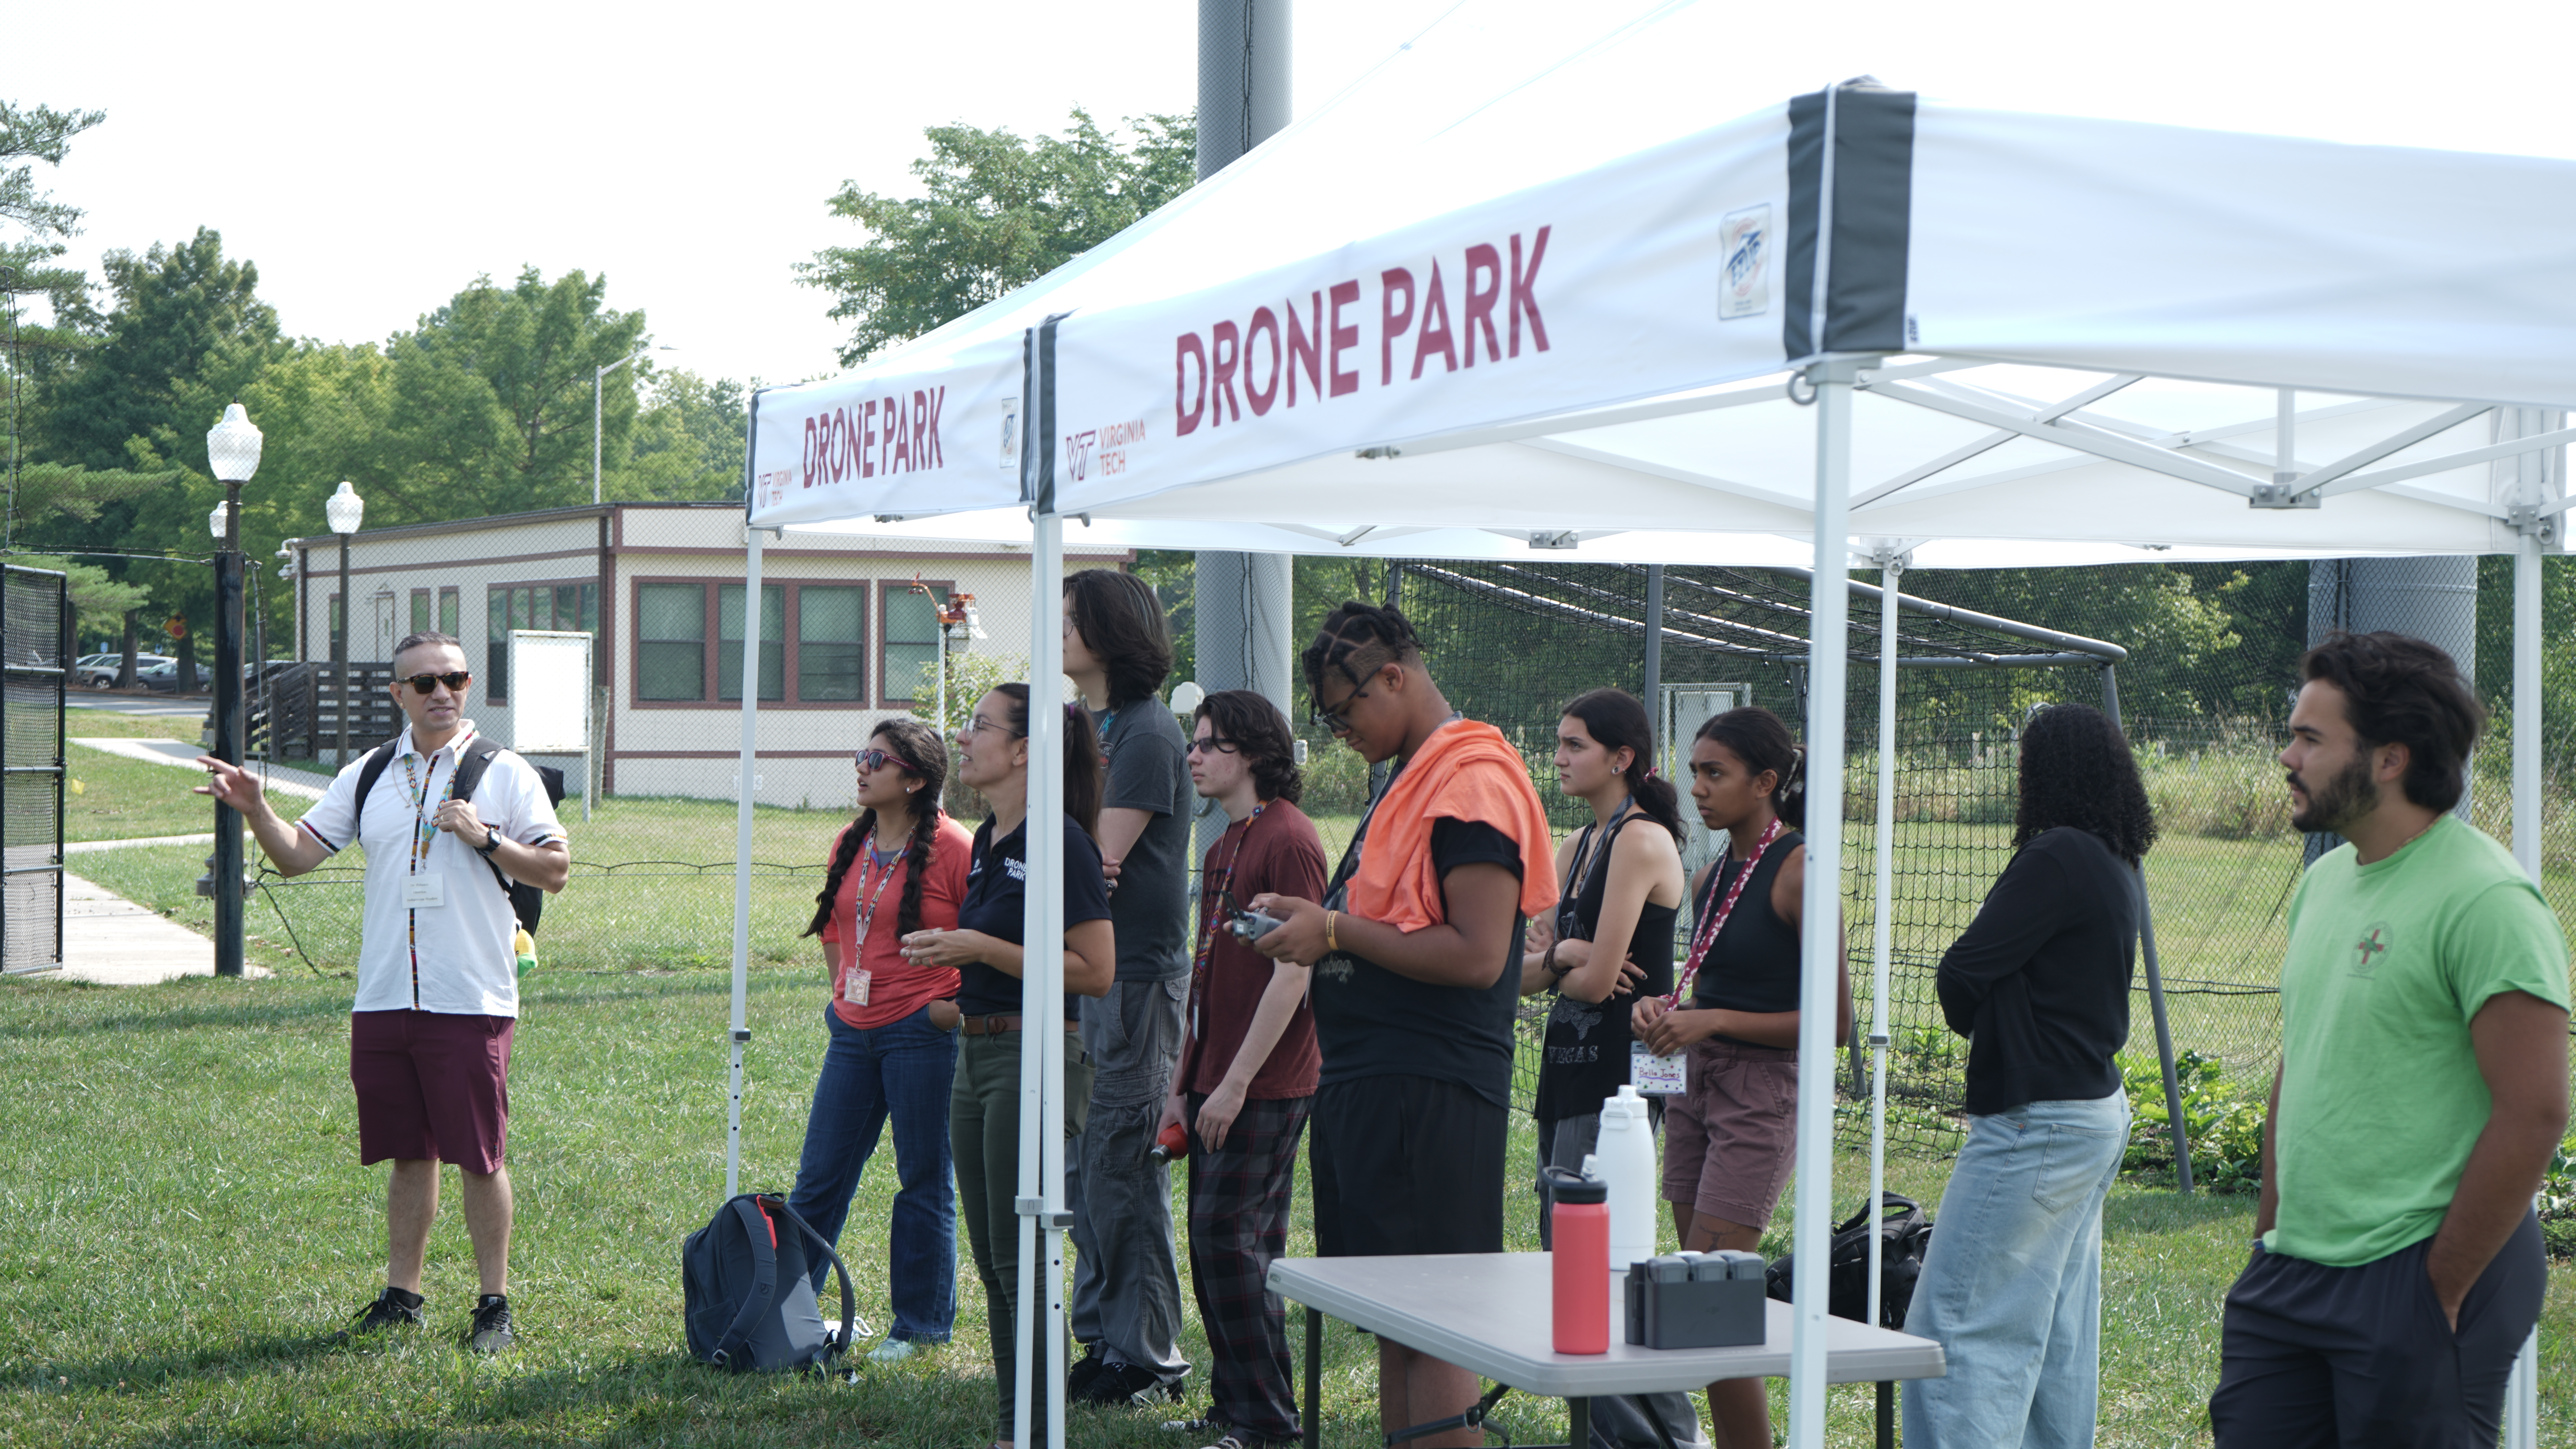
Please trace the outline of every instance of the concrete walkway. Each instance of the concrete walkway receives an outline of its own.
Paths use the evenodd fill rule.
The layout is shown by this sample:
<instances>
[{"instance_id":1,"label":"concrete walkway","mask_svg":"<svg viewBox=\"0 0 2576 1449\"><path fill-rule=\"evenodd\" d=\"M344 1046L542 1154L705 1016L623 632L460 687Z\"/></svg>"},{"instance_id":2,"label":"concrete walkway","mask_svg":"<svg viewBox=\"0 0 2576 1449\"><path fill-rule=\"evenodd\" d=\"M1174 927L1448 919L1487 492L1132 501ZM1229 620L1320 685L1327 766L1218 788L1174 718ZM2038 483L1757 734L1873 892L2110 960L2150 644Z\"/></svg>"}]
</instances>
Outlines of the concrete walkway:
<instances>
[{"instance_id":1,"label":"concrete walkway","mask_svg":"<svg viewBox=\"0 0 2576 1449\"><path fill-rule=\"evenodd\" d=\"M64 967L50 978L120 985L154 984L184 976L212 976L214 968L212 941L80 877L65 872ZM272 974L264 968L245 966L247 975L264 978Z\"/></svg>"},{"instance_id":2,"label":"concrete walkway","mask_svg":"<svg viewBox=\"0 0 2576 1449\"><path fill-rule=\"evenodd\" d=\"M133 738L71 737L70 743L116 755L203 772L194 761L208 751L201 746L187 742ZM331 782L330 776L299 770L271 767L264 770L267 791L317 801ZM262 771L256 761L248 767L255 775Z\"/></svg>"},{"instance_id":3,"label":"concrete walkway","mask_svg":"<svg viewBox=\"0 0 2576 1449\"><path fill-rule=\"evenodd\" d=\"M66 855L132 848L164 846L211 845L215 839L214 833L209 833L66 843L63 848Z\"/></svg>"}]
</instances>

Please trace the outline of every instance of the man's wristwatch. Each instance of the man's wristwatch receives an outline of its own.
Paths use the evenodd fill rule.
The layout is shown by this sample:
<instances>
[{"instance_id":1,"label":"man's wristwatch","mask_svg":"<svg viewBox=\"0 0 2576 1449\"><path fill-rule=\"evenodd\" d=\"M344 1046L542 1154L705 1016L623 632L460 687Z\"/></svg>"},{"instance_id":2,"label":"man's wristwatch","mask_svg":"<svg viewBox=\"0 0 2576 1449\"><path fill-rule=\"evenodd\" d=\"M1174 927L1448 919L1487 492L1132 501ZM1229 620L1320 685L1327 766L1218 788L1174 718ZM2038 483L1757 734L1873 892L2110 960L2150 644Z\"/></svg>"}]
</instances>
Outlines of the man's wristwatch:
<instances>
[{"instance_id":1,"label":"man's wristwatch","mask_svg":"<svg viewBox=\"0 0 2576 1449\"><path fill-rule=\"evenodd\" d=\"M502 841L496 829L487 829L487 840L481 845L473 848L478 855L489 861Z\"/></svg>"}]
</instances>

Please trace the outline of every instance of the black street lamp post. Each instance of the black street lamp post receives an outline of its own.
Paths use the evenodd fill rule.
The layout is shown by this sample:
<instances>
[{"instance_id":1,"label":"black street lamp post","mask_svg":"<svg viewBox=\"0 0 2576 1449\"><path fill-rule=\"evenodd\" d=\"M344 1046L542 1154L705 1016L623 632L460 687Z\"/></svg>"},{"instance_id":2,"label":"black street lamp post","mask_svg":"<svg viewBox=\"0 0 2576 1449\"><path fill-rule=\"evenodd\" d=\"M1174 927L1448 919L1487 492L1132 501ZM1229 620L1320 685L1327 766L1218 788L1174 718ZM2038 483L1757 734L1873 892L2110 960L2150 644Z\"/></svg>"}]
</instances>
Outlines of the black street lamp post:
<instances>
[{"instance_id":1,"label":"black street lamp post","mask_svg":"<svg viewBox=\"0 0 2576 1449\"><path fill-rule=\"evenodd\" d=\"M256 473L263 439L238 402L229 405L219 423L206 436L213 477L225 486L225 500L210 521L218 543L215 555L216 607L214 630L214 756L236 768L244 761L243 674L241 639L244 584L239 512L241 487ZM243 828L238 812L218 802L210 883L214 908L216 975L243 975L245 906Z\"/></svg>"},{"instance_id":2,"label":"black street lamp post","mask_svg":"<svg viewBox=\"0 0 2576 1449\"><path fill-rule=\"evenodd\" d=\"M325 505L326 519L339 544L338 627L334 632L331 645L337 703L338 747L334 766L345 766L350 756L350 686L348 666L348 645L353 617L350 589L350 538L362 525L364 504L350 482L343 480Z\"/></svg>"}]
</instances>

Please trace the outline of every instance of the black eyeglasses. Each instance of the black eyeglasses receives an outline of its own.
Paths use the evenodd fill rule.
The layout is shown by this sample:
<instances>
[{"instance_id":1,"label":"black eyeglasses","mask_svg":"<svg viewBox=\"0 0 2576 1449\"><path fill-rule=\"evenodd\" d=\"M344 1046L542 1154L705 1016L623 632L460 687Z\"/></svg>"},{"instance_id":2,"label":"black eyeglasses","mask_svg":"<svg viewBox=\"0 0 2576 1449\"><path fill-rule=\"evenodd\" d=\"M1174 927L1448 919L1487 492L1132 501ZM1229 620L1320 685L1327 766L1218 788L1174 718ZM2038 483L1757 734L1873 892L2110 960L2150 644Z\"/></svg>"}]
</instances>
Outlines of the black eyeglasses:
<instances>
[{"instance_id":1,"label":"black eyeglasses","mask_svg":"<svg viewBox=\"0 0 2576 1449\"><path fill-rule=\"evenodd\" d=\"M1355 686L1353 690L1338 706L1326 708L1317 696L1309 713L1316 724L1336 735L1348 733L1352 727L1347 713L1351 706L1368 695L1367 688Z\"/></svg>"},{"instance_id":2,"label":"black eyeglasses","mask_svg":"<svg viewBox=\"0 0 2576 1449\"><path fill-rule=\"evenodd\" d=\"M1240 748L1240 742L1211 734L1207 736L1193 738L1189 743L1188 750L1194 753L1236 753Z\"/></svg>"},{"instance_id":3,"label":"black eyeglasses","mask_svg":"<svg viewBox=\"0 0 2576 1449\"><path fill-rule=\"evenodd\" d=\"M912 767L909 761L882 748L870 748L856 752L855 761L857 768L873 772L891 764L909 771Z\"/></svg>"},{"instance_id":4,"label":"black eyeglasses","mask_svg":"<svg viewBox=\"0 0 2576 1449\"><path fill-rule=\"evenodd\" d=\"M469 671L454 671L440 674L421 674L407 677L400 682L407 684L419 695L426 696L432 693L439 685L444 684L451 692L464 690L470 683L473 676Z\"/></svg>"}]
</instances>

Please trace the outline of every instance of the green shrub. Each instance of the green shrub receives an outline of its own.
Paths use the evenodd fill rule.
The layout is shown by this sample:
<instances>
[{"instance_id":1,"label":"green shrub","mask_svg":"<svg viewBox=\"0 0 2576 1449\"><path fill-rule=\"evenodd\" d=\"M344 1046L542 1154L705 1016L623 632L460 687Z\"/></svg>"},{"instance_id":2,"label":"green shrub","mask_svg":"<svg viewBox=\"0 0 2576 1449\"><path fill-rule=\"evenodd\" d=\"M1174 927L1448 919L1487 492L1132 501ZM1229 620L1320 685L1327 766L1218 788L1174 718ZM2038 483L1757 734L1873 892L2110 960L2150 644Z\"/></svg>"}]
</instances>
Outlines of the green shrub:
<instances>
[{"instance_id":1,"label":"green shrub","mask_svg":"<svg viewBox=\"0 0 2576 1449\"><path fill-rule=\"evenodd\" d=\"M2260 1184L2264 1102L2246 1097L2223 1077L2223 1063L2186 1050L2175 1062L2195 1183L2218 1192L2250 1191ZM2165 1095L2160 1063L2155 1057L2123 1053L2117 1058L2132 1113L2132 1131L2122 1168L2130 1172L2171 1167L2175 1159L2172 1125Z\"/></svg>"}]
</instances>

